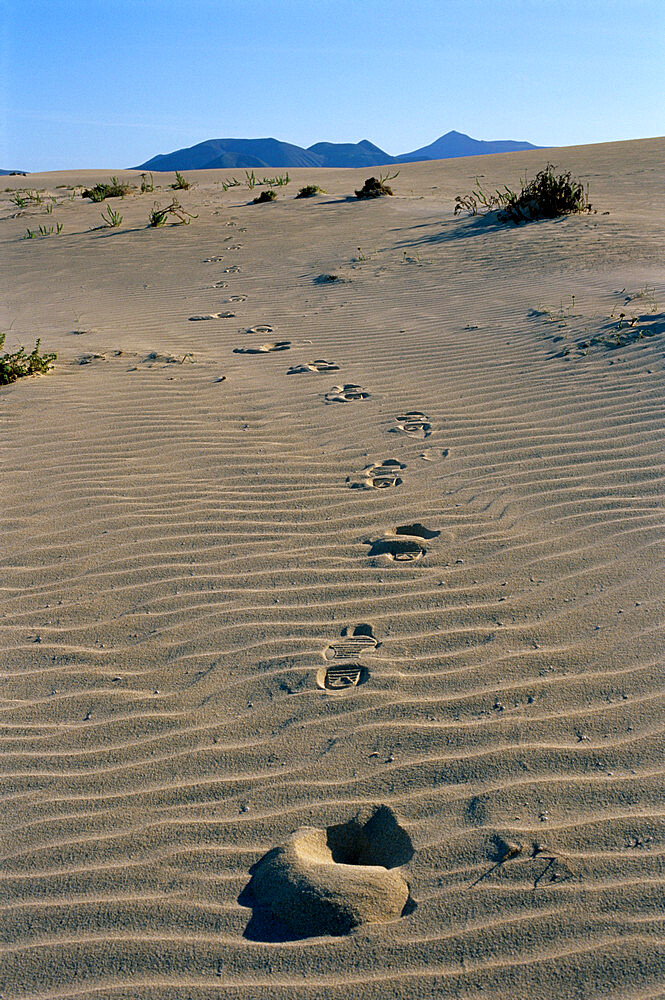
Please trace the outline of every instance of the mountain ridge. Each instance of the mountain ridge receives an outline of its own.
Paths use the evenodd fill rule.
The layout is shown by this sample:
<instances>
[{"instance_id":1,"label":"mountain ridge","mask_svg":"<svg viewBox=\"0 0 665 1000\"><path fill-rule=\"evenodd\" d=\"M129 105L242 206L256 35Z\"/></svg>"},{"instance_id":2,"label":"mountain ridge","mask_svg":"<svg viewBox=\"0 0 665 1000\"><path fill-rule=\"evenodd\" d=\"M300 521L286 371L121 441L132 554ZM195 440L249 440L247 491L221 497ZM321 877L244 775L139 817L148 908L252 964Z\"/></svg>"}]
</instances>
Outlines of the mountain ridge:
<instances>
[{"instance_id":1,"label":"mountain ridge","mask_svg":"<svg viewBox=\"0 0 665 1000\"><path fill-rule=\"evenodd\" d=\"M440 159L541 148L525 141L505 140L487 141L474 139L465 134L453 130L443 135L427 146L396 156L387 153L366 139L353 143L318 142L306 148L272 138L246 139L222 138L209 140L165 154L160 154L132 169L159 171L232 168L345 167L365 167Z\"/></svg>"}]
</instances>

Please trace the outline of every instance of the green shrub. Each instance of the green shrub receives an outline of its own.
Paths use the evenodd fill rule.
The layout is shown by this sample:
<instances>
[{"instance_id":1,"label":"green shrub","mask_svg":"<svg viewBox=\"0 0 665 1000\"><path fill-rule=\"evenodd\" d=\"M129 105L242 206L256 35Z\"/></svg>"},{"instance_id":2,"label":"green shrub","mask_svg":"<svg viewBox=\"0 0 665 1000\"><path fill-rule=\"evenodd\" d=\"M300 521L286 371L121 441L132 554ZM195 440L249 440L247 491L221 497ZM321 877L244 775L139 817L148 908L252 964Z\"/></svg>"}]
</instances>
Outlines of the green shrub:
<instances>
[{"instance_id":1,"label":"green shrub","mask_svg":"<svg viewBox=\"0 0 665 1000\"><path fill-rule=\"evenodd\" d=\"M476 177L476 188L468 195L456 197L454 215L465 210L471 215L496 211L498 221L520 223L541 219L556 218L566 215L593 211L588 198L588 190L568 172L556 175L554 165L548 163L544 169L538 172L533 180L528 182L524 179L519 193L513 191L506 186L491 193L483 191Z\"/></svg>"},{"instance_id":2,"label":"green shrub","mask_svg":"<svg viewBox=\"0 0 665 1000\"><path fill-rule=\"evenodd\" d=\"M510 194L506 205L498 213L499 221L511 221L518 224L539 219L556 218L568 214L579 214L593 210L588 198L588 184L586 190L581 182L573 178L570 171L556 175L554 165L548 163L544 169L538 172L532 181L524 183L519 195Z\"/></svg>"},{"instance_id":3,"label":"green shrub","mask_svg":"<svg viewBox=\"0 0 665 1000\"><path fill-rule=\"evenodd\" d=\"M119 182L116 176L112 176L109 182L96 184L93 188L83 190L82 197L89 198L94 202L100 202L111 197L124 197L131 189L129 184Z\"/></svg>"},{"instance_id":4,"label":"green shrub","mask_svg":"<svg viewBox=\"0 0 665 1000\"><path fill-rule=\"evenodd\" d=\"M16 351L0 355L0 385L5 385L13 382L22 377L35 374L42 374L46 373L57 356L55 353L39 354L40 339L37 339L35 347L31 353L27 354L24 347L20 347ZM3 346L6 338L5 333L0 333L0 350Z\"/></svg>"},{"instance_id":5,"label":"green shrub","mask_svg":"<svg viewBox=\"0 0 665 1000\"><path fill-rule=\"evenodd\" d=\"M140 188L141 194L154 192L154 180L152 172L149 172L149 176L150 180L147 180L148 174L144 173L141 174L141 183Z\"/></svg>"},{"instance_id":6,"label":"green shrub","mask_svg":"<svg viewBox=\"0 0 665 1000\"><path fill-rule=\"evenodd\" d=\"M379 178L373 177L366 179L361 189L355 191L356 198L361 199L372 199L387 195L392 197L393 191L385 182L391 180L398 176L399 170L394 175L386 175L380 174Z\"/></svg>"},{"instance_id":7,"label":"green shrub","mask_svg":"<svg viewBox=\"0 0 665 1000\"><path fill-rule=\"evenodd\" d=\"M316 195L326 193L323 189L316 185L306 185L300 189L298 193L295 197L298 198L308 198L312 197Z\"/></svg>"},{"instance_id":8,"label":"green shrub","mask_svg":"<svg viewBox=\"0 0 665 1000\"><path fill-rule=\"evenodd\" d=\"M261 192L259 196L253 199L253 203L256 204L270 202L276 200L276 195L273 189Z\"/></svg>"}]
</instances>

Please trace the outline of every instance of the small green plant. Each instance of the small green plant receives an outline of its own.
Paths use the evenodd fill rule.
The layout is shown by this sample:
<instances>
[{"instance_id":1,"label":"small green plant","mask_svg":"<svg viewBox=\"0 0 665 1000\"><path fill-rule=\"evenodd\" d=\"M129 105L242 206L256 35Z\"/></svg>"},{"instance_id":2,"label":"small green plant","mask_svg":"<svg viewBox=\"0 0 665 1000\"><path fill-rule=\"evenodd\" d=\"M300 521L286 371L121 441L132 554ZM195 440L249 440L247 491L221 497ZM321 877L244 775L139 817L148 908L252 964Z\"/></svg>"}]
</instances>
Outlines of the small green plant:
<instances>
[{"instance_id":1,"label":"small green plant","mask_svg":"<svg viewBox=\"0 0 665 1000\"><path fill-rule=\"evenodd\" d=\"M19 208L23 208L27 203L27 198L19 192L15 192L12 196L10 200Z\"/></svg>"},{"instance_id":2,"label":"small green plant","mask_svg":"<svg viewBox=\"0 0 665 1000\"><path fill-rule=\"evenodd\" d=\"M221 184L224 192L228 191L229 188L237 187L241 185L241 181L235 177L225 179L221 181Z\"/></svg>"},{"instance_id":3,"label":"small green plant","mask_svg":"<svg viewBox=\"0 0 665 1000\"><path fill-rule=\"evenodd\" d=\"M119 197L123 198L131 189L129 184L119 182L116 176L112 176L109 182L96 184L92 189L83 189L82 197L89 198L94 202L100 202L111 197Z\"/></svg>"},{"instance_id":4,"label":"small green plant","mask_svg":"<svg viewBox=\"0 0 665 1000\"><path fill-rule=\"evenodd\" d=\"M247 187L251 190L253 190L257 182L257 178L256 177L253 168L251 172L245 170L246 183Z\"/></svg>"},{"instance_id":5,"label":"small green plant","mask_svg":"<svg viewBox=\"0 0 665 1000\"><path fill-rule=\"evenodd\" d=\"M366 179L361 189L355 191L356 198L361 199L372 199L387 195L392 196L393 192L386 182L395 178L399 174L398 170L394 175L387 175L380 174L379 178L371 177Z\"/></svg>"},{"instance_id":6,"label":"small green plant","mask_svg":"<svg viewBox=\"0 0 665 1000\"><path fill-rule=\"evenodd\" d=\"M476 188L466 195L456 197L455 202L454 214L456 215L465 210L470 216L475 216L482 212L488 212L500 209L509 203L511 198L517 198L516 194L504 186L503 191L498 189L494 192L487 192L483 190L476 176Z\"/></svg>"},{"instance_id":7,"label":"small green plant","mask_svg":"<svg viewBox=\"0 0 665 1000\"><path fill-rule=\"evenodd\" d=\"M161 209L156 202L149 214L148 221L150 227L163 227L171 216L175 220L174 224L183 224L188 225L192 219L199 217L185 211L174 196L172 203Z\"/></svg>"},{"instance_id":8,"label":"small green plant","mask_svg":"<svg viewBox=\"0 0 665 1000\"><path fill-rule=\"evenodd\" d=\"M56 204L56 200L52 199L51 201L45 204L45 210L47 214L51 214L53 213L54 205Z\"/></svg>"},{"instance_id":9,"label":"small green plant","mask_svg":"<svg viewBox=\"0 0 665 1000\"><path fill-rule=\"evenodd\" d=\"M120 226L123 220L123 216L116 210L115 210L109 205L106 210L106 216L103 211L101 216L103 225L111 228L115 228Z\"/></svg>"},{"instance_id":10,"label":"small green plant","mask_svg":"<svg viewBox=\"0 0 665 1000\"><path fill-rule=\"evenodd\" d=\"M276 194L273 189L261 192L261 194L253 199L253 204L265 203L273 201L276 199Z\"/></svg>"},{"instance_id":11,"label":"small green plant","mask_svg":"<svg viewBox=\"0 0 665 1000\"><path fill-rule=\"evenodd\" d=\"M190 182L186 180L182 173L177 170L175 172L176 181L171 186L172 189L177 190L186 190L190 188Z\"/></svg>"},{"instance_id":12,"label":"small green plant","mask_svg":"<svg viewBox=\"0 0 665 1000\"><path fill-rule=\"evenodd\" d=\"M57 356L55 353L39 354L40 339L37 339L34 349L29 355L22 346L13 352L0 354L0 385L10 384L18 379L29 375L46 373ZM4 345L6 334L0 332L0 350Z\"/></svg>"},{"instance_id":13,"label":"small green plant","mask_svg":"<svg viewBox=\"0 0 665 1000\"><path fill-rule=\"evenodd\" d=\"M154 180L152 172L149 172L149 174L145 173L141 173L141 181L140 190L141 194L154 192ZM150 179L148 181L148 175Z\"/></svg>"},{"instance_id":14,"label":"small green plant","mask_svg":"<svg viewBox=\"0 0 665 1000\"><path fill-rule=\"evenodd\" d=\"M295 197L298 198L309 198L317 195L327 193L322 188L317 185L306 185L300 189L298 193Z\"/></svg>"},{"instance_id":15,"label":"small green plant","mask_svg":"<svg viewBox=\"0 0 665 1000\"><path fill-rule=\"evenodd\" d=\"M263 185L267 185L271 187L277 186L279 187L287 185L291 181L288 172L283 175L278 175L274 177L264 177L259 183Z\"/></svg>"},{"instance_id":16,"label":"small green plant","mask_svg":"<svg viewBox=\"0 0 665 1000\"><path fill-rule=\"evenodd\" d=\"M32 230L28 228L26 230L26 235L22 238L27 239L32 239L40 237L47 237L56 234L60 234L63 229L63 222L58 222L55 226L51 225L52 226L39 225L38 230Z\"/></svg>"}]
</instances>

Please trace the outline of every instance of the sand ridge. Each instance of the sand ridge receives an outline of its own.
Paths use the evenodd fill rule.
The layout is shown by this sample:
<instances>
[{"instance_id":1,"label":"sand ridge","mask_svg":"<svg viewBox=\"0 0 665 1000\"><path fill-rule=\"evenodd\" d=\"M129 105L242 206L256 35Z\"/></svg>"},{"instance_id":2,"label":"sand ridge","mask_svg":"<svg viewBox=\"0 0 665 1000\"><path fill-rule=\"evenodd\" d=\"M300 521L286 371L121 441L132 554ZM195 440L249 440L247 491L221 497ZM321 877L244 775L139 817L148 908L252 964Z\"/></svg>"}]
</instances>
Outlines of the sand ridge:
<instances>
[{"instance_id":1,"label":"sand ridge","mask_svg":"<svg viewBox=\"0 0 665 1000\"><path fill-rule=\"evenodd\" d=\"M217 172L194 172L182 206L199 217L188 226L145 228L153 195L124 198L119 230L94 230L101 209L56 186L107 178L100 172L6 179L6 187L48 187L64 233L41 241L19 239L40 208L18 216L7 192L0 200L0 232L8 279L4 302L9 339L59 352L54 372L0 389L3 534L0 610L2 681L1 989L8 998L326 998L443 997L656 999L663 982L663 471L663 209L661 170L665 139L546 151L557 165L589 180L596 215L505 229L452 214L453 202L480 174L487 187L513 183L545 162L541 151L403 166L392 199L348 201L366 171L323 171L326 194L303 202L292 197L313 171L299 171L271 205L251 205L248 191L221 192ZM400 870L416 906L392 922L363 924L348 935L296 938L253 924L247 891L253 865L303 827L324 830L347 823L370 803L390 807L414 848ZM397 487L351 489L389 461ZM641 339L615 333L620 310L632 310ZM245 356L234 349L287 342L291 349Z\"/></svg>"}]
</instances>

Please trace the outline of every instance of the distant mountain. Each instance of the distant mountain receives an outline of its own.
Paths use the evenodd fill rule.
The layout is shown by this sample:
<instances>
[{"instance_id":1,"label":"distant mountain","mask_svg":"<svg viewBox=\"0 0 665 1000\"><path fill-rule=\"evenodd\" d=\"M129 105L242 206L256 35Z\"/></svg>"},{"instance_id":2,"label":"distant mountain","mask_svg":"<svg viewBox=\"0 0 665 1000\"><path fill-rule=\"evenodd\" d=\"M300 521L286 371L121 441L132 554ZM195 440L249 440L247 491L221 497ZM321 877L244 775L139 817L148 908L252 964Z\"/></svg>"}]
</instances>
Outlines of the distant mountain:
<instances>
[{"instance_id":1,"label":"distant mountain","mask_svg":"<svg viewBox=\"0 0 665 1000\"><path fill-rule=\"evenodd\" d=\"M477 140L456 131L450 131L429 145L395 157L395 162L408 162L432 160L499 153L542 148L526 142L506 140L490 141Z\"/></svg>"},{"instance_id":2,"label":"distant mountain","mask_svg":"<svg viewBox=\"0 0 665 1000\"><path fill-rule=\"evenodd\" d=\"M367 140L356 143L317 143L306 149L271 138L255 139L213 139L166 154L157 155L134 169L161 171L228 168L349 167L365 167L541 148L528 143L508 140L487 142L473 139L459 132L451 131L428 146L397 156L390 155Z\"/></svg>"},{"instance_id":3,"label":"distant mountain","mask_svg":"<svg viewBox=\"0 0 665 1000\"><path fill-rule=\"evenodd\" d=\"M25 176L27 172L24 171L0 169L0 175L5 176L18 175Z\"/></svg>"},{"instance_id":4,"label":"distant mountain","mask_svg":"<svg viewBox=\"0 0 665 1000\"><path fill-rule=\"evenodd\" d=\"M313 153L321 158L321 166L328 167L357 167L389 164L395 162L395 158L367 140L363 140L355 144L347 143L335 143L321 142L309 147L308 152Z\"/></svg>"}]
</instances>

